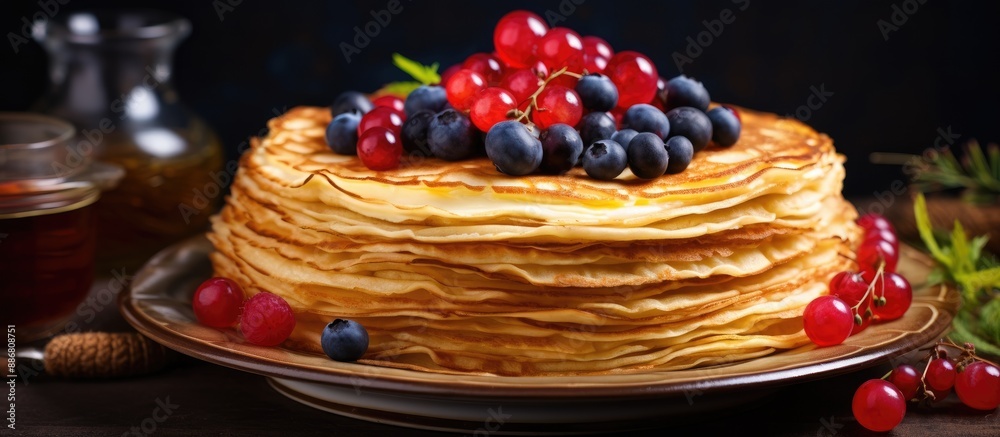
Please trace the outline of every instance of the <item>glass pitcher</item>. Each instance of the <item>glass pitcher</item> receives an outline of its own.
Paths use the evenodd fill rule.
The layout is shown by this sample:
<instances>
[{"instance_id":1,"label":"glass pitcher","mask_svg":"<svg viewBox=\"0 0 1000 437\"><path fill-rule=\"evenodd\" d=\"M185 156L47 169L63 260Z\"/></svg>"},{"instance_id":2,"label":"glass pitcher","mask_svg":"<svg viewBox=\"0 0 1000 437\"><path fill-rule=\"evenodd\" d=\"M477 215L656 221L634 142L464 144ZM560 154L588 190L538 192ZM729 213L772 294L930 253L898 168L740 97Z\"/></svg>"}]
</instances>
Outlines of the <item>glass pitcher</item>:
<instances>
[{"instance_id":1,"label":"glass pitcher","mask_svg":"<svg viewBox=\"0 0 1000 437\"><path fill-rule=\"evenodd\" d=\"M76 12L62 15L35 25L33 37L45 47L49 55L50 90L37 107L39 111L70 121L76 126L82 150L125 169L126 175L117 188L103 195L97 205L98 229L98 259L101 266L136 267L158 250L187 236L204 230L219 200L222 189L212 176L219 173L222 163L221 146L213 131L181 103L170 82L174 49L190 32L190 21L170 13L146 10Z\"/></svg>"}]
</instances>

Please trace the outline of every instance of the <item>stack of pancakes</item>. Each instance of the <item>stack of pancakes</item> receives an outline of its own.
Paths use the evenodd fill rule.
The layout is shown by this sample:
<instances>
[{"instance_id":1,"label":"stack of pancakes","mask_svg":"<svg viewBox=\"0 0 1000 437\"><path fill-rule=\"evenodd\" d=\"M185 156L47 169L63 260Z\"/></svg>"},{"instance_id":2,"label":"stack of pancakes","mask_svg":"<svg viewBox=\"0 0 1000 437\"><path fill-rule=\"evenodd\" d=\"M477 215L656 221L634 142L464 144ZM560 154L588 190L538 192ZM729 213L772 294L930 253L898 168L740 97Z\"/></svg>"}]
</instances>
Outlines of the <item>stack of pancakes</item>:
<instances>
[{"instance_id":1,"label":"stack of pancakes","mask_svg":"<svg viewBox=\"0 0 1000 437\"><path fill-rule=\"evenodd\" d=\"M244 155L225 208L213 221L214 267L218 275L235 279L251 293L267 291L287 299L299 322L286 347L320 353L320 333L333 318L353 318L368 329L372 345L362 362L438 372L534 375L625 372L651 368L680 369L742 360L808 344L801 322L802 310L813 298L826 293L829 277L850 267L851 242L857 238L854 209L842 198L843 161L829 138L796 121L743 109L743 134L732 148L711 147L698 153L686 171L645 182L627 171L615 181L597 181L578 168L565 175L512 177L499 174L486 157L453 163L408 154L399 170L377 172L366 169L357 157L336 155L327 148L323 134L332 116L327 108L299 107L269 122L270 133Z\"/></svg>"}]
</instances>

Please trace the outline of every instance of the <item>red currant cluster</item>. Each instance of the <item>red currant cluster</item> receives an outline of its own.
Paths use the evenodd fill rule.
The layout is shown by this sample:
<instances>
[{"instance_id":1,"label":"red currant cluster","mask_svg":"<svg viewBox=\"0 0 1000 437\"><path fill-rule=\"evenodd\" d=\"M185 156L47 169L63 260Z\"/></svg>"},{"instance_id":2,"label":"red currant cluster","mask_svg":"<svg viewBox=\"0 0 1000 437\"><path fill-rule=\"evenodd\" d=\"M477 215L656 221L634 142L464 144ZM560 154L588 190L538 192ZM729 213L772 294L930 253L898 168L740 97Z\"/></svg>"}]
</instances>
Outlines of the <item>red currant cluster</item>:
<instances>
[{"instance_id":1,"label":"red currant cluster","mask_svg":"<svg viewBox=\"0 0 1000 437\"><path fill-rule=\"evenodd\" d=\"M869 214L859 218L858 223L865 232L863 241L857 251L858 272L850 271L840 272L832 278L829 286L830 294L817 298L808 304L803 315L804 330L808 337L819 346L839 345L850 336L864 330L873 321L889 321L902 317L909 308L912 301L912 288L904 277L895 272L899 251L899 242L893 227L884 217Z\"/></svg>"},{"instance_id":2,"label":"red currant cluster","mask_svg":"<svg viewBox=\"0 0 1000 437\"><path fill-rule=\"evenodd\" d=\"M948 396L953 389L964 405L979 410L994 410L1000 403L1000 367L975 355L975 347L967 342L963 348L951 342L940 341L932 347L922 373L909 364L900 365L882 378L867 381L858 388L853 398L852 406L853 414L862 426L873 431L889 431L901 422L905 414L907 400L926 403L939 402ZM960 350L961 354L955 359L948 358L948 347Z\"/></svg>"},{"instance_id":3,"label":"red currant cluster","mask_svg":"<svg viewBox=\"0 0 1000 437\"><path fill-rule=\"evenodd\" d=\"M241 332L248 342L263 346L275 346L282 343L288 338L295 326L296 322L289 304L279 296L265 292L258 293L246 301L244 292L240 286L230 279L216 277L204 281L195 292L192 302L192 307L198 322L209 327L222 328L229 328L239 323Z\"/></svg>"}]
</instances>

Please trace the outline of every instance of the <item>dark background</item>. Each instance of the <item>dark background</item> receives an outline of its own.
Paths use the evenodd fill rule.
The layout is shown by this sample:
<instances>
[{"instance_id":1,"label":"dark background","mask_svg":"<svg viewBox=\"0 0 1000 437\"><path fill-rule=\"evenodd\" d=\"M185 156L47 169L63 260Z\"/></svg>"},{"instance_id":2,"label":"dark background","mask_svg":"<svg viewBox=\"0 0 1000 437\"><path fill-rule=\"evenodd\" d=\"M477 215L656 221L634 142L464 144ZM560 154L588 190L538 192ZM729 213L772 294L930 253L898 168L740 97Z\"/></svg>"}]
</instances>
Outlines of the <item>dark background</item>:
<instances>
[{"instance_id":1,"label":"dark background","mask_svg":"<svg viewBox=\"0 0 1000 437\"><path fill-rule=\"evenodd\" d=\"M806 122L833 137L839 150L848 156L847 194L865 195L888 190L891 182L903 176L899 167L870 165L867 155L875 150L919 153L933 145L940 128L961 135L960 143L974 138L983 143L1000 141L997 68L1000 46L997 2L950 2L939 0L771 2L752 0L744 11L738 9L748 1L620 1L584 0L557 25L605 38L617 50L633 49L651 56L664 78L679 74L670 55L684 51L690 38L705 30L703 20L716 20L723 9L733 9L736 19L683 70L706 84L714 100L784 114L793 114L820 85L833 94ZM492 28L503 14L519 7L539 13L566 11L581 0L521 1L402 1L403 10L348 64L338 45L353 40L356 27L371 21L371 11L384 9L389 1L242 1L220 17L212 1L72 1L60 8L70 10L142 5L177 12L194 22L193 34L177 49L174 82L182 100L215 127L232 157L238 144L260 131L275 108L328 104L338 92L349 89L371 91L390 81L408 79L390 63L391 52L399 52L424 63L440 62L443 69L477 51L492 51ZM47 89L46 53L35 42L22 46L16 55L8 43L0 45L0 110L27 110ZM20 32L22 15L29 17L40 9L36 0L7 1L0 5L0 32ZM885 41L877 23L880 19L892 23L893 5L901 7L918 7Z\"/></svg>"}]
</instances>

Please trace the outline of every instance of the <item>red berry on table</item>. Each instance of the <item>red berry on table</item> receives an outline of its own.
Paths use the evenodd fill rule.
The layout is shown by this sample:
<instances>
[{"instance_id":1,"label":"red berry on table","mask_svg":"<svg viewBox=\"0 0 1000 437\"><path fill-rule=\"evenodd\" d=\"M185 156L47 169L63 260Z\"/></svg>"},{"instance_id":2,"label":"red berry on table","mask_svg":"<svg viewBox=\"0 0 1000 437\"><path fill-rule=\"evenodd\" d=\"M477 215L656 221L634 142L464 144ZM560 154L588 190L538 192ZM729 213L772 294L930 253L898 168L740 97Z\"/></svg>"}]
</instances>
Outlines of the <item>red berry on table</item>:
<instances>
[{"instance_id":1,"label":"red berry on table","mask_svg":"<svg viewBox=\"0 0 1000 437\"><path fill-rule=\"evenodd\" d=\"M358 125L358 136L362 135L368 130L376 127L380 127L388 129L394 132L398 135L406 118L403 112L389 107L381 106L375 108L364 115Z\"/></svg>"},{"instance_id":2,"label":"red berry on table","mask_svg":"<svg viewBox=\"0 0 1000 437\"><path fill-rule=\"evenodd\" d=\"M546 129L553 124L562 123L572 126L576 125L582 116L583 109L581 100L575 91L562 86L549 84L539 95L537 99L537 107L531 113L532 119L540 129Z\"/></svg>"},{"instance_id":3,"label":"red berry on table","mask_svg":"<svg viewBox=\"0 0 1000 437\"><path fill-rule=\"evenodd\" d=\"M495 124L508 119L511 112L517 105L515 98L509 91L498 87L490 87L480 92L475 98L470 109L470 119L480 131L487 132Z\"/></svg>"},{"instance_id":4,"label":"red berry on table","mask_svg":"<svg viewBox=\"0 0 1000 437\"><path fill-rule=\"evenodd\" d=\"M887 230L895 233L895 230L891 223L881 215L868 213L862 216L857 220L857 224L866 230L879 229Z\"/></svg>"},{"instance_id":5,"label":"red berry on table","mask_svg":"<svg viewBox=\"0 0 1000 437\"><path fill-rule=\"evenodd\" d=\"M981 361L977 361L965 366L956 378L954 388L960 400L969 407L980 410L992 410L1000 406L1000 369L989 363Z\"/></svg>"},{"instance_id":6,"label":"red berry on table","mask_svg":"<svg viewBox=\"0 0 1000 437\"><path fill-rule=\"evenodd\" d=\"M882 305L872 305L872 310L875 316L878 320L885 321L894 320L902 317L912 304L912 288L908 281L902 276L893 272L886 272L882 279L877 280L873 294L875 298L882 297Z\"/></svg>"},{"instance_id":7,"label":"red berry on table","mask_svg":"<svg viewBox=\"0 0 1000 437\"><path fill-rule=\"evenodd\" d=\"M495 50L500 59L513 68L522 68L531 66L534 60L533 49L537 40L546 34L549 29L542 18L536 14L522 10L515 10L502 17L495 27L493 38Z\"/></svg>"},{"instance_id":8,"label":"red berry on table","mask_svg":"<svg viewBox=\"0 0 1000 437\"><path fill-rule=\"evenodd\" d=\"M197 319L202 325L219 328L231 327L238 322L241 308L244 300L244 293L241 287L232 280L225 278L216 277L204 281L197 289L192 300L192 308Z\"/></svg>"},{"instance_id":9,"label":"red berry on table","mask_svg":"<svg viewBox=\"0 0 1000 437\"><path fill-rule=\"evenodd\" d=\"M898 254L899 248L899 241L897 236L893 231L882 229L872 229L865 231L864 241L873 240L881 240L890 243Z\"/></svg>"},{"instance_id":10,"label":"red berry on table","mask_svg":"<svg viewBox=\"0 0 1000 437\"><path fill-rule=\"evenodd\" d=\"M891 243L878 239L863 241L857 252L857 260L860 269L864 272L874 272L878 270L880 265L884 264L884 272L894 272L898 262L898 253Z\"/></svg>"},{"instance_id":11,"label":"red berry on table","mask_svg":"<svg viewBox=\"0 0 1000 437\"><path fill-rule=\"evenodd\" d=\"M296 322L291 308L285 300L278 296L271 293L261 292L250 298L246 303L240 323L240 329L245 339L254 344L262 346L277 346L286 340L294 329Z\"/></svg>"},{"instance_id":12,"label":"red berry on table","mask_svg":"<svg viewBox=\"0 0 1000 437\"><path fill-rule=\"evenodd\" d=\"M934 358L929 361L927 365L925 380L928 386L936 392L950 390L954 385L957 374L954 364L949 358Z\"/></svg>"},{"instance_id":13,"label":"red berry on table","mask_svg":"<svg viewBox=\"0 0 1000 437\"><path fill-rule=\"evenodd\" d=\"M385 95L372 100L373 105L377 107L388 107L393 109L401 113L405 112L404 111L404 99L394 95Z\"/></svg>"},{"instance_id":14,"label":"red berry on table","mask_svg":"<svg viewBox=\"0 0 1000 437\"><path fill-rule=\"evenodd\" d=\"M903 364L896 367L889 375L888 381L900 390L906 400L915 398L919 390L921 383L921 376L915 367L907 364Z\"/></svg>"},{"instance_id":15,"label":"red berry on table","mask_svg":"<svg viewBox=\"0 0 1000 437\"><path fill-rule=\"evenodd\" d=\"M503 64L498 58L491 54L483 53L475 53L467 58L462 64L462 68L471 70L479 74L485 78L489 84L498 84L504 75L504 69Z\"/></svg>"},{"instance_id":16,"label":"red berry on table","mask_svg":"<svg viewBox=\"0 0 1000 437\"><path fill-rule=\"evenodd\" d=\"M543 62L552 72L567 66L569 71L578 72L582 71L583 65L583 43L581 37L575 32L569 29L561 27L551 28L543 37L536 41L535 51L536 59Z\"/></svg>"},{"instance_id":17,"label":"red berry on table","mask_svg":"<svg viewBox=\"0 0 1000 437\"><path fill-rule=\"evenodd\" d=\"M626 109L636 104L652 102L657 89L657 81L659 76L655 66L645 55L632 51L626 51L615 54L610 60L604 72L615 84L619 91L618 108Z\"/></svg>"},{"instance_id":18,"label":"red berry on table","mask_svg":"<svg viewBox=\"0 0 1000 437\"><path fill-rule=\"evenodd\" d=\"M865 382L857 389L852 402L852 409L855 419L864 427L872 431L883 432L893 429L902 421L906 411L906 404L904 396L892 383L879 379L874 379Z\"/></svg>"},{"instance_id":19,"label":"red berry on table","mask_svg":"<svg viewBox=\"0 0 1000 437\"><path fill-rule=\"evenodd\" d=\"M854 323L854 317L848 305L842 300L835 296L827 295L816 298L806 306L803 315L803 325L805 332L812 342L822 347L840 344L850 336Z\"/></svg>"},{"instance_id":20,"label":"red berry on table","mask_svg":"<svg viewBox=\"0 0 1000 437\"><path fill-rule=\"evenodd\" d=\"M445 86L446 93L448 102L456 109L460 111L464 111L468 110L472 103L472 99L481 91L487 87L486 79L480 74L468 69L462 69L451 76Z\"/></svg>"},{"instance_id":21,"label":"red berry on table","mask_svg":"<svg viewBox=\"0 0 1000 437\"><path fill-rule=\"evenodd\" d=\"M378 171L396 169L399 165L403 150L399 135L394 131L381 127L375 127L368 130L359 137L357 153L363 164L369 169Z\"/></svg>"},{"instance_id":22,"label":"red berry on table","mask_svg":"<svg viewBox=\"0 0 1000 437\"><path fill-rule=\"evenodd\" d=\"M539 89L543 81L530 69L519 69L507 74L501 82L500 87L509 91L517 103L523 102Z\"/></svg>"}]
</instances>

